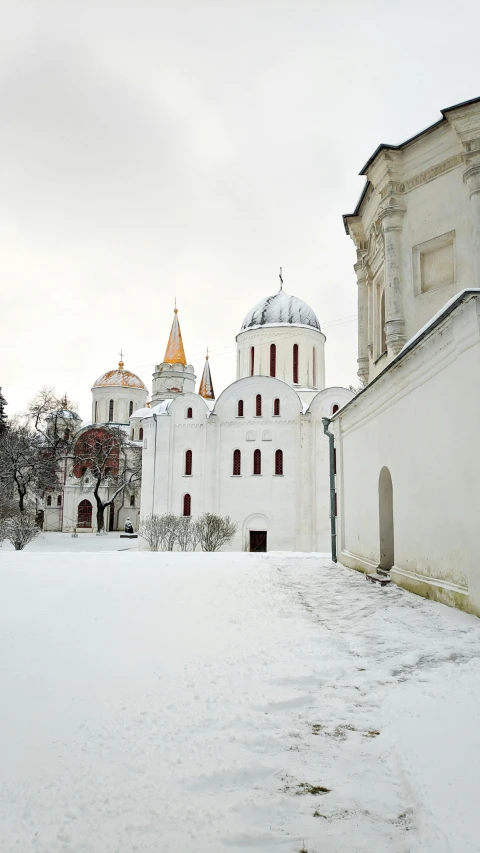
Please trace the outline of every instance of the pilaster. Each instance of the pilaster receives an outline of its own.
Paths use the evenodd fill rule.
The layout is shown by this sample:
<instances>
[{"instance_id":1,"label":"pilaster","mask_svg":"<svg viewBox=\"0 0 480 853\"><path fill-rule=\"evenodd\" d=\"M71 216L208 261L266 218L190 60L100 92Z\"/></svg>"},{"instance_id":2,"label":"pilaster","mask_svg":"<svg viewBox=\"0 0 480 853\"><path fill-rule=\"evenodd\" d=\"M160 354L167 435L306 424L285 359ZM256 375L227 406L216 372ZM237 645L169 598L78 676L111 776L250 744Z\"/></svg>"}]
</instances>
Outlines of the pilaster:
<instances>
[{"instance_id":1,"label":"pilaster","mask_svg":"<svg viewBox=\"0 0 480 853\"><path fill-rule=\"evenodd\" d=\"M389 356L394 357L403 347L406 341L402 291L403 284L401 277L402 264L401 253L401 243L402 223L405 209L395 198L391 198L386 206L380 211L379 216L383 230L385 245L385 327L387 348Z\"/></svg>"}]
</instances>

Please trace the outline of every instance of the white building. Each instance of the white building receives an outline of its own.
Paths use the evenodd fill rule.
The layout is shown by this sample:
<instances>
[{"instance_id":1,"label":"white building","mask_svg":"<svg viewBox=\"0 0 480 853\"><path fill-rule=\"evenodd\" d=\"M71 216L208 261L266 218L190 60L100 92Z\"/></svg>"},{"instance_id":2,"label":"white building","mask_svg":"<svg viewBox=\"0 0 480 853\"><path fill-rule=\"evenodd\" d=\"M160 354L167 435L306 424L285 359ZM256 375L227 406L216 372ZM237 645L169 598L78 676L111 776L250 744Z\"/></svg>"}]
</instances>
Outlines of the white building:
<instances>
[{"instance_id":1,"label":"white building","mask_svg":"<svg viewBox=\"0 0 480 853\"><path fill-rule=\"evenodd\" d=\"M143 457L141 498L142 516L167 513L197 516L207 511L229 516L238 523L238 531L231 550L328 550L330 546L328 448L321 417L330 415L354 396L346 388L325 388L324 335L314 311L305 303L281 290L261 301L247 314L237 337L237 378L215 401L208 357L198 395L195 391L193 366L187 364L176 310L164 362L154 369L152 406L135 412L131 420L135 430L143 428Z\"/></svg>"},{"instance_id":2,"label":"white building","mask_svg":"<svg viewBox=\"0 0 480 853\"><path fill-rule=\"evenodd\" d=\"M142 380L132 372L125 369L123 361L119 361L118 367L103 374L96 380L92 388L92 420L84 424L76 413L64 412L56 425L58 430L68 430L67 438L75 437L77 442L91 431L99 431L105 425L119 427L127 433L132 446L139 446L143 439L142 428L134 420L130 426L131 415L139 408L147 406L148 391ZM94 481L87 470L78 470L70 457L60 466L58 488L47 492L44 501L44 530L93 532L96 528L96 502L92 493ZM114 505L108 507L104 521L106 530L122 530L128 516L134 525L138 526L140 511L140 498L139 489L124 489L116 499ZM113 495L115 484L108 485L106 481L99 493L102 500L106 501Z\"/></svg>"},{"instance_id":3,"label":"white building","mask_svg":"<svg viewBox=\"0 0 480 853\"><path fill-rule=\"evenodd\" d=\"M480 614L480 578L478 530L478 509L480 505L480 461L477 449L480 424L480 224L480 98L442 111L442 119L400 146L380 145L362 171L368 181L354 212L344 217L345 225L357 248L358 326L358 374L366 387L334 416L331 427L335 437L337 466L338 558L345 565L370 573L379 567L389 570L393 580L410 590Z\"/></svg>"}]
</instances>

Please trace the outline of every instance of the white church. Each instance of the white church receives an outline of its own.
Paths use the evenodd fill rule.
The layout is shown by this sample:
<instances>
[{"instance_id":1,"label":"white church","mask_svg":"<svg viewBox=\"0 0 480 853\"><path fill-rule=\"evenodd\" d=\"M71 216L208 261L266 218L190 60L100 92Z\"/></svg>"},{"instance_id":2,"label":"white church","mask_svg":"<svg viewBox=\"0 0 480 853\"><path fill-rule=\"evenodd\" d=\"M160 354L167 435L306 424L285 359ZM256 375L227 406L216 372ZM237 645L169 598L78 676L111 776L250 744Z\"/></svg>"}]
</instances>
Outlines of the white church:
<instances>
[{"instance_id":1,"label":"white church","mask_svg":"<svg viewBox=\"0 0 480 853\"><path fill-rule=\"evenodd\" d=\"M195 392L195 372L186 357L176 308L164 360L154 371L151 405L133 413L131 422L135 437L143 430L143 456L141 497L142 515L170 513L195 517L207 511L229 516L239 524L236 537L228 547L232 550L264 551L269 550L328 551L330 547L329 493L329 452L321 417L330 416L354 396L350 390L337 387L325 388L325 337L313 309L300 299L287 294L282 288L263 299L247 313L237 337L237 379L215 399L208 355L198 393Z\"/></svg>"}]
</instances>

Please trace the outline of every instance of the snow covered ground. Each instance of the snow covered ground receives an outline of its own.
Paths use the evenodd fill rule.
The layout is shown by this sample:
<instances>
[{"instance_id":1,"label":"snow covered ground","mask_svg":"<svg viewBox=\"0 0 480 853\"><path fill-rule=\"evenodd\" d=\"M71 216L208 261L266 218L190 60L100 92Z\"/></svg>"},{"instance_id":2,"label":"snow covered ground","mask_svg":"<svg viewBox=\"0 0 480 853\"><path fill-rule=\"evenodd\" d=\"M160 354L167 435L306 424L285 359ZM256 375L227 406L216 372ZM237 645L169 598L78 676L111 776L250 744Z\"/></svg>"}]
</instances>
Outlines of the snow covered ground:
<instances>
[{"instance_id":1,"label":"snow covered ground","mask_svg":"<svg viewBox=\"0 0 480 853\"><path fill-rule=\"evenodd\" d=\"M219 853L225 851L300 853L473 853L480 850L478 757L480 746L480 621L394 588L381 589L319 555L279 554L153 554L142 552L81 552L90 545L72 539L79 553L42 551L40 540L23 554L0 549L0 663L1 667L0 738L0 850L10 853L131 853ZM104 538L116 549L120 541L114 536Z\"/></svg>"}]
</instances>

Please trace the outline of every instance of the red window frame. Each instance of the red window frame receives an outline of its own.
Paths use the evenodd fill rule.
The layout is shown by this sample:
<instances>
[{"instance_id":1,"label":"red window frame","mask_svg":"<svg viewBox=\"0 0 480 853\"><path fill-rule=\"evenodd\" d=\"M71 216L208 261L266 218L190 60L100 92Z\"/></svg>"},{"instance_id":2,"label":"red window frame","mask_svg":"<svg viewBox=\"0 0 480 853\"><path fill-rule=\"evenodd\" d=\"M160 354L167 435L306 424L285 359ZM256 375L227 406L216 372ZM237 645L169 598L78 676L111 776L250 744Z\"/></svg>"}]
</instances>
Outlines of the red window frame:
<instances>
[{"instance_id":1,"label":"red window frame","mask_svg":"<svg viewBox=\"0 0 480 853\"><path fill-rule=\"evenodd\" d=\"M250 347L250 376L254 376L255 358L255 351L254 346Z\"/></svg>"},{"instance_id":2,"label":"red window frame","mask_svg":"<svg viewBox=\"0 0 480 853\"><path fill-rule=\"evenodd\" d=\"M276 346L273 342L270 346L270 377L276 377Z\"/></svg>"},{"instance_id":3,"label":"red window frame","mask_svg":"<svg viewBox=\"0 0 480 853\"><path fill-rule=\"evenodd\" d=\"M191 451L190 449L186 451L185 456L185 475L191 475L192 473L192 466L193 458L192 449Z\"/></svg>"},{"instance_id":4,"label":"red window frame","mask_svg":"<svg viewBox=\"0 0 480 853\"><path fill-rule=\"evenodd\" d=\"M260 394L256 394L255 412L257 417L261 417L262 415L262 398Z\"/></svg>"},{"instance_id":5,"label":"red window frame","mask_svg":"<svg viewBox=\"0 0 480 853\"><path fill-rule=\"evenodd\" d=\"M261 452L258 448L254 450L253 459L253 475L261 475Z\"/></svg>"},{"instance_id":6,"label":"red window frame","mask_svg":"<svg viewBox=\"0 0 480 853\"><path fill-rule=\"evenodd\" d=\"M242 400L238 400L237 405L237 416L239 417L243 417L244 415L244 401Z\"/></svg>"},{"instance_id":7,"label":"red window frame","mask_svg":"<svg viewBox=\"0 0 480 853\"><path fill-rule=\"evenodd\" d=\"M183 500L183 516L187 516L187 517L191 516L191 495L187 493L187 494L184 495Z\"/></svg>"},{"instance_id":8,"label":"red window frame","mask_svg":"<svg viewBox=\"0 0 480 853\"><path fill-rule=\"evenodd\" d=\"M233 463L232 472L234 476L241 476L241 452L239 449L235 449L233 453Z\"/></svg>"},{"instance_id":9,"label":"red window frame","mask_svg":"<svg viewBox=\"0 0 480 853\"><path fill-rule=\"evenodd\" d=\"M281 449L277 449L275 453L275 475L279 476L283 474L283 452Z\"/></svg>"},{"instance_id":10,"label":"red window frame","mask_svg":"<svg viewBox=\"0 0 480 853\"><path fill-rule=\"evenodd\" d=\"M193 417L193 409L190 407L188 407L187 410L187 419L192 419Z\"/></svg>"},{"instance_id":11,"label":"red window frame","mask_svg":"<svg viewBox=\"0 0 480 853\"><path fill-rule=\"evenodd\" d=\"M294 344L293 347L293 383L298 384L298 364L299 358L298 360L299 351L298 344Z\"/></svg>"},{"instance_id":12,"label":"red window frame","mask_svg":"<svg viewBox=\"0 0 480 853\"><path fill-rule=\"evenodd\" d=\"M274 399L273 411L273 415L276 416L280 416L280 401L279 397Z\"/></svg>"}]
</instances>

